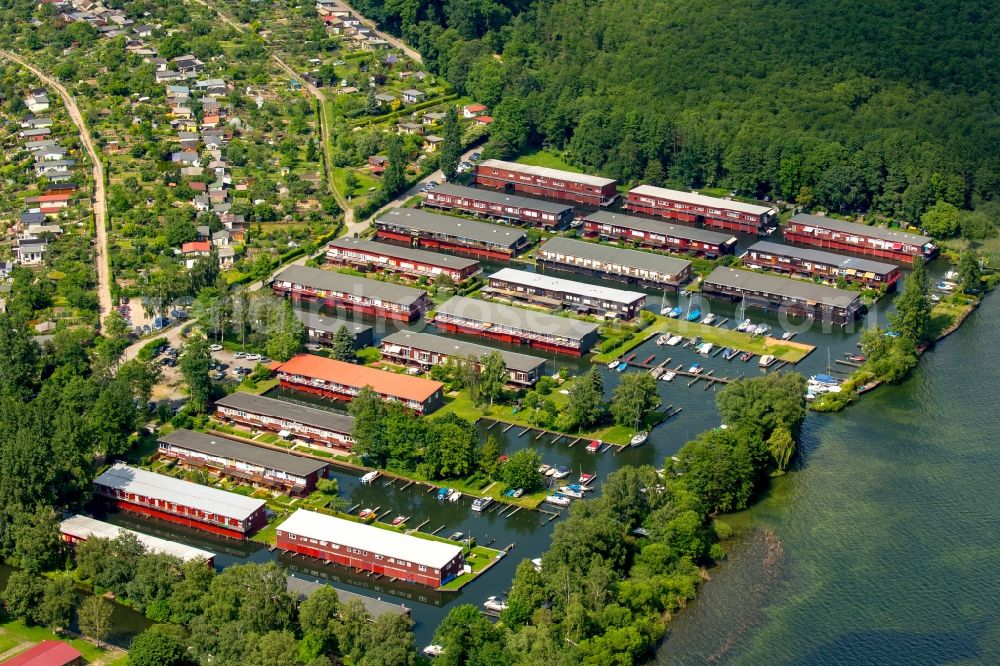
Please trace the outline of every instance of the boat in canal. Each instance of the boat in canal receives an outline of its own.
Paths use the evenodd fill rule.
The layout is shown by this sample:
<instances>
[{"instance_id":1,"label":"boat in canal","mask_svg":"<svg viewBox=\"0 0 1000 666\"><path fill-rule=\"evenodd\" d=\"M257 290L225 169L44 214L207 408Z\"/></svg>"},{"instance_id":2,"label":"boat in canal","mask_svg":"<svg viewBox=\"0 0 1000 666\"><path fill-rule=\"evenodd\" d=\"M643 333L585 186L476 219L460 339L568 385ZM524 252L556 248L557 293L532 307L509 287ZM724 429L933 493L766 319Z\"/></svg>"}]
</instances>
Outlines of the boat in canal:
<instances>
[{"instance_id":1,"label":"boat in canal","mask_svg":"<svg viewBox=\"0 0 1000 666\"><path fill-rule=\"evenodd\" d=\"M571 484L559 488L560 493L568 497L576 499L582 499L584 496L583 488L577 484Z\"/></svg>"},{"instance_id":2,"label":"boat in canal","mask_svg":"<svg viewBox=\"0 0 1000 666\"><path fill-rule=\"evenodd\" d=\"M689 373L694 374L700 374L703 370L702 366L698 363L693 363L688 370Z\"/></svg>"},{"instance_id":3,"label":"boat in canal","mask_svg":"<svg viewBox=\"0 0 1000 666\"><path fill-rule=\"evenodd\" d=\"M784 331L781 336L782 341L783 340L790 340L795 334L795 332L789 331Z\"/></svg>"},{"instance_id":4,"label":"boat in canal","mask_svg":"<svg viewBox=\"0 0 1000 666\"><path fill-rule=\"evenodd\" d=\"M464 537L464 533L460 531L456 531L449 535L448 539L455 542L462 541Z\"/></svg>"},{"instance_id":5,"label":"boat in canal","mask_svg":"<svg viewBox=\"0 0 1000 666\"><path fill-rule=\"evenodd\" d=\"M679 335L674 335L666 342L667 346L676 346L682 342L683 337Z\"/></svg>"},{"instance_id":6,"label":"boat in canal","mask_svg":"<svg viewBox=\"0 0 1000 666\"><path fill-rule=\"evenodd\" d=\"M860 363L866 361L866 356L863 354L856 354L848 352L844 354L849 361L854 362Z\"/></svg>"},{"instance_id":7,"label":"boat in canal","mask_svg":"<svg viewBox=\"0 0 1000 666\"><path fill-rule=\"evenodd\" d=\"M392 520L391 525L396 526L402 525L404 523L408 520L408 516L399 515Z\"/></svg>"},{"instance_id":8,"label":"boat in canal","mask_svg":"<svg viewBox=\"0 0 1000 666\"><path fill-rule=\"evenodd\" d=\"M421 652L425 656L431 658L440 657L444 652L444 647L438 644L430 644L423 648Z\"/></svg>"},{"instance_id":9,"label":"boat in canal","mask_svg":"<svg viewBox=\"0 0 1000 666\"><path fill-rule=\"evenodd\" d=\"M560 465L553 470L552 477L556 479L560 479L564 478L570 474L570 471L568 467Z\"/></svg>"},{"instance_id":10,"label":"boat in canal","mask_svg":"<svg viewBox=\"0 0 1000 666\"><path fill-rule=\"evenodd\" d=\"M737 327L737 331L746 332L749 328L753 326L752 321L748 318L742 321Z\"/></svg>"},{"instance_id":11,"label":"boat in canal","mask_svg":"<svg viewBox=\"0 0 1000 666\"><path fill-rule=\"evenodd\" d=\"M600 448L601 444L600 440L593 440L587 445L586 450L589 453L597 453Z\"/></svg>"},{"instance_id":12,"label":"boat in canal","mask_svg":"<svg viewBox=\"0 0 1000 666\"><path fill-rule=\"evenodd\" d=\"M701 316L701 312L700 308L695 308L686 316L686 321L691 322L696 322Z\"/></svg>"},{"instance_id":13,"label":"boat in canal","mask_svg":"<svg viewBox=\"0 0 1000 666\"><path fill-rule=\"evenodd\" d=\"M620 359L614 359L613 361L609 362L607 366L609 370L615 370L620 362L621 362Z\"/></svg>"},{"instance_id":14,"label":"boat in canal","mask_svg":"<svg viewBox=\"0 0 1000 666\"><path fill-rule=\"evenodd\" d=\"M368 508L363 508L359 513L359 517L363 520L374 520L376 514L374 509Z\"/></svg>"},{"instance_id":15,"label":"boat in canal","mask_svg":"<svg viewBox=\"0 0 1000 666\"><path fill-rule=\"evenodd\" d=\"M578 481L581 486L585 486L591 483L597 478L597 474L581 473Z\"/></svg>"},{"instance_id":16,"label":"boat in canal","mask_svg":"<svg viewBox=\"0 0 1000 666\"><path fill-rule=\"evenodd\" d=\"M715 347L714 344L705 342L701 344L698 348L698 353L704 355L708 355L712 352Z\"/></svg>"},{"instance_id":17,"label":"boat in canal","mask_svg":"<svg viewBox=\"0 0 1000 666\"><path fill-rule=\"evenodd\" d=\"M670 318L679 318L683 312L683 309L680 307L674 307L668 312L666 316Z\"/></svg>"},{"instance_id":18,"label":"boat in canal","mask_svg":"<svg viewBox=\"0 0 1000 666\"><path fill-rule=\"evenodd\" d=\"M539 468L539 470L538 470L540 474L548 476L548 473L551 468L551 465L546 464L542 464Z\"/></svg>"},{"instance_id":19,"label":"boat in canal","mask_svg":"<svg viewBox=\"0 0 1000 666\"><path fill-rule=\"evenodd\" d=\"M634 447L636 446L640 446L646 442L648 438L649 433L646 431L640 431L633 436L630 440L630 445Z\"/></svg>"},{"instance_id":20,"label":"boat in canal","mask_svg":"<svg viewBox=\"0 0 1000 666\"><path fill-rule=\"evenodd\" d=\"M489 614L496 614L498 615L507 608L507 603L505 597L497 595L499 596L490 596L483 604L484 610Z\"/></svg>"},{"instance_id":21,"label":"boat in canal","mask_svg":"<svg viewBox=\"0 0 1000 666\"><path fill-rule=\"evenodd\" d=\"M740 354L739 349L728 349L723 351L722 355L725 360L730 361L735 357Z\"/></svg>"},{"instance_id":22,"label":"boat in canal","mask_svg":"<svg viewBox=\"0 0 1000 666\"><path fill-rule=\"evenodd\" d=\"M542 566L542 558L534 558L530 561L532 565L536 572L541 572Z\"/></svg>"},{"instance_id":23,"label":"boat in canal","mask_svg":"<svg viewBox=\"0 0 1000 666\"><path fill-rule=\"evenodd\" d=\"M546 496L544 502L561 507L568 507L571 503L571 499L563 494L557 493Z\"/></svg>"},{"instance_id":24,"label":"boat in canal","mask_svg":"<svg viewBox=\"0 0 1000 666\"><path fill-rule=\"evenodd\" d=\"M776 361L776 357L772 355L768 354L769 355L764 355L760 358L758 363L759 367L765 369L769 367Z\"/></svg>"},{"instance_id":25,"label":"boat in canal","mask_svg":"<svg viewBox=\"0 0 1000 666\"><path fill-rule=\"evenodd\" d=\"M664 334L659 336L656 340L656 346L663 346L667 343L670 338L670 334Z\"/></svg>"},{"instance_id":26,"label":"boat in canal","mask_svg":"<svg viewBox=\"0 0 1000 666\"><path fill-rule=\"evenodd\" d=\"M493 501L492 497L481 497L475 499L472 504L472 510L476 512L481 512L487 508Z\"/></svg>"},{"instance_id":27,"label":"boat in canal","mask_svg":"<svg viewBox=\"0 0 1000 666\"><path fill-rule=\"evenodd\" d=\"M749 361L756 355L750 352L745 352L740 355L740 361L744 362L748 362Z\"/></svg>"},{"instance_id":28,"label":"boat in canal","mask_svg":"<svg viewBox=\"0 0 1000 666\"><path fill-rule=\"evenodd\" d=\"M368 485L374 482L380 475L380 471L371 471L362 476L360 480L362 484Z\"/></svg>"},{"instance_id":29,"label":"boat in canal","mask_svg":"<svg viewBox=\"0 0 1000 666\"><path fill-rule=\"evenodd\" d=\"M660 381L671 382L676 376L676 372L671 370L666 372L660 377Z\"/></svg>"},{"instance_id":30,"label":"boat in canal","mask_svg":"<svg viewBox=\"0 0 1000 666\"><path fill-rule=\"evenodd\" d=\"M622 372L626 370L629 364L625 361L621 361L618 366L616 370L618 373Z\"/></svg>"},{"instance_id":31,"label":"boat in canal","mask_svg":"<svg viewBox=\"0 0 1000 666\"><path fill-rule=\"evenodd\" d=\"M715 322L717 318L715 314L711 313L703 318L700 323L706 325L711 325Z\"/></svg>"},{"instance_id":32,"label":"boat in canal","mask_svg":"<svg viewBox=\"0 0 1000 666\"><path fill-rule=\"evenodd\" d=\"M448 499L452 492L451 488L440 488L438 491L436 496L438 500L443 500Z\"/></svg>"},{"instance_id":33,"label":"boat in canal","mask_svg":"<svg viewBox=\"0 0 1000 666\"><path fill-rule=\"evenodd\" d=\"M459 501L462 497L462 493L456 490L451 493L448 497L448 501L455 503Z\"/></svg>"},{"instance_id":34,"label":"boat in canal","mask_svg":"<svg viewBox=\"0 0 1000 666\"><path fill-rule=\"evenodd\" d=\"M809 377L809 383L827 386L839 386L840 382L838 379L828 374L817 374Z\"/></svg>"}]
</instances>

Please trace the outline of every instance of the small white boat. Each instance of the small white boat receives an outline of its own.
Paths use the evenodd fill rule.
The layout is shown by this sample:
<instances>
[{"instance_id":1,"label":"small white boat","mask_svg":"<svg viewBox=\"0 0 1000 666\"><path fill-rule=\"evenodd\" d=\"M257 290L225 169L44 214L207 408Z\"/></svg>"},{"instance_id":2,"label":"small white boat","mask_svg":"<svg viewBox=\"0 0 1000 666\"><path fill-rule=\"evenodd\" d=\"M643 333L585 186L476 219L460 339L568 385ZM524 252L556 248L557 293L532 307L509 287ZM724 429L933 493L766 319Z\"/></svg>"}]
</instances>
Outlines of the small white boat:
<instances>
[{"instance_id":1,"label":"small white boat","mask_svg":"<svg viewBox=\"0 0 1000 666\"><path fill-rule=\"evenodd\" d=\"M570 474L569 468L563 466L559 466L553 469L552 477L556 479L560 479L564 478Z\"/></svg>"},{"instance_id":2,"label":"small white boat","mask_svg":"<svg viewBox=\"0 0 1000 666\"><path fill-rule=\"evenodd\" d=\"M752 325L751 319L746 319L740 323L737 327L737 331L747 331Z\"/></svg>"},{"instance_id":3,"label":"small white boat","mask_svg":"<svg viewBox=\"0 0 1000 666\"><path fill-rule=\"evenodd\" d=\"M491 596L482 604L485 610L492 613L500 613L508 607L505 599L499 596Z\"/></svg>"},{"instance_id":4,"label":"small white boat","mask_svg":"<svg viewBox=\"0 0 1000 666\"><path fill-rule=\"evenodd\" d=\"M700 323L706 325L711 325L715 322L717 318L715 314L710 313L704 317Z\"/></svg>"},{"instance_id":5,"label":"small white boat","mask_svg":"<svg viewBox=\"0 0 1000 666\"><path fill-rule=\"evenodd\" d=\"M441 656L444 652L443 646L436 644L431 644L422 649L422 653L427 657L432 657L430 658Z\"/></svg>"},{"instance_id":6,"label":"small white boat","mask_svg":"<svg viewBox=\"0 0 1000 666\"><path fill-rule=\"evenodd\" d=\"M633 436L630 441L630 446L639 446L643 444L647 441L649 433L646 431L641 431Z\"/></svg>"},{"instance_id":7,"label":"small white boat","mask_svg":"<svg viewBox=\"0 0 1000 666\"><path fill-rule=\"evenodd\" d=\"M535 558L530 560L533 567L537 572L541 572L542 566L542 558Z\"/></svg>"},{"instance_id":8,"label":"small white boat","mask_svg":"<svg viewBox=\"0 0 1000 666\"><path fill-rule=\"evenodd\" d=\"M564 495L572 498L579 499L583 498L584 494L583 489L578 486L564 486L559 488L559 492Z\"/></svg>"},{"instance_id":9,"label":"small white boat","mask_svg":"<svg viewBox=\"0 0 1000 666\"><path fill-rule=\"evenodd\" d=\"M570 506L572 500L568 497L559 493L556 493L551 495L546 496L544 501L551 504L562 507Z\"/></svg>"},{"instance_id":10,"label":"small white boat","mask_svg":"<svg viewBox=\"0 0 1000 666\"><path fill-rule=\"evenodd\" d=\"M671 336L669 334L665 334L658 337L656 341L656 346L662 346L666 344L669 340Z\"/></svg>"},{"instance_id":11,"label":"small white boat","mask_svg":"<svg viewBox=\"0 0 1000 666\"><path fill-rule=\"evenodd\" d=\"M542 464L539 468L539 473L545 475L547 475L548 472L551 468L551 466L547 464Z\"/></svg>"},{"instance_id":12,"label":"small white boat","mask_svg":"<svg viewBox=\"0 0 1000 666\"><path fill-rule=\"evenodd\" d=\"M704 343L698 347L698 353L703 355L707 355L711 353L715 346L711 343Z\"/></svg>"},{"instance_id":13,"label":"small white boat","mask_svg":"<svg viewBox=\"0 0 1000 666\"><path fill-rule=\"evenodd\" d=\"M451 493L448 497L448 501L453 502L458 502L462 496L461 492L456 490Z\"/></svg>"},{"instance_id":14,"label":"small white boat","mask_svg":"<svg viewBox=\"0 0 1000 666\"><path fill-rule=\"evenodd\" d=\"M959 277L959 273L954 270L950 270L945 273L944 278L947 280L957 280Z\"/></svg>"},{"instance_id":15,"label":"small white boat","mask_svg":"<svg viewBox=\"0 0 1000 666\"><path fill-rule=\"evenodd\" d=\"M695 363L688 369L688 373L695 374L700 374L703 370L702 366L698 363Z\"/></svg>"},{"instance_id":16,"label":"small white boat","mask_svg":"<svg viewBox=\"0 0 1000 666\"><path fill-rule=\"evenodd\" d=\"M674 335L665 343L669 346L676 346L683 341L683 337L679 335Z\"/></svg>"},{"instance_id":17,"label":"small white boat","mask_svg":"<svg viewBox=\"0 0 1000 666\"><path fill-rule=\"evenodd\" d=\"M772 355L763 355L759 360L759 368L766 368L773 364L776 360L776 357Z\"/></svg>"},{"instance_id":18,"label":"small white boat","mask_svg":"<svg viewBox=\"0 0 1000 666\"><path fill-rule=\"evenodd\" d=\"M614 359L616 360L611 361L607 366L609 370L615 370L621 361L618 359Z\"/></svg>"},{"instance_id":19,"label":"small white boat","mask_svg":"<svg viewBox=\"0 0 1000 666\"><path fill-rule=\"evenodd\" d=\"M795 332L788 331L784 331L782 334L781 339L784 340L790 340L795 334Z\"/></svg>"},{"instance_id":20,"label":"small white boat","mask_svg":"<svg viewBox=\"0 0 1000 666\"><path fill-rule=\"evenodd\" d=\"M380 471L372 471L367 473L361 477L361 483L367 485L373 483L380 475Z\"/></svg>"},{"instance_id":21,"label":"small white boat","mask_svg":"<svg viewBox=\"0 0 1000 666\"><path fill-rule=\"evenodd\" d=\"M672 371L669 371L660 376L660 381L671 382L676 376L676 372Z\"/></svg>"},{"instance_id":22,"label":"small white boat","mask_svg":"<svg viewBox=\"0 0 1000 666\"><path fill-rule=\"evenodd\" d=\"M482 497L474 500L472 507L472 511L480 512L487 508L493 501L493 499L489 497Z\"/></svg>"},{"instance_id":23,"label":"small white boat","mask_svg":"<svg viewBox=\"0 0 1000 666\"><path fill-rule=\"evenodd\" d=\"M556 473L557 472L556 468L552 467L551 467L543 473L548 477L553 477Z\"/></svg>"}]
</instances>

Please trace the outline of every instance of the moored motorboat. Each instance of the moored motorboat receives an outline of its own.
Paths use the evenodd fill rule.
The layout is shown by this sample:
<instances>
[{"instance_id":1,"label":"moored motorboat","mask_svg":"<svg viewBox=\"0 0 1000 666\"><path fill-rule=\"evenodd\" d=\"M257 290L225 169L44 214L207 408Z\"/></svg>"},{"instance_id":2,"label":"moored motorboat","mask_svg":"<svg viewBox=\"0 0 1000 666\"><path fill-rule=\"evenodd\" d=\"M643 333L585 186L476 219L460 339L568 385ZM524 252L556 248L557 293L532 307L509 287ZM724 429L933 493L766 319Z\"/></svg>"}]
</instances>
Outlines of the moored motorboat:
<instances>
[{"instance_id":1,"label":"moored motorboat","mask_svg":"<svg viewBox=\"0 0 1000 666\"><path fill-rule=\"evenodd\" d=\"M620 359L616 359L610 362L609 361L608 366L607 366L609 370L615 370L620 362L621 362Z\"/></svg>"},{"instance_id":2,"label":"moored motorboat","mask_svg":"<svg viewBox=\"0 0 1000 666\"><path fill-rule=\"evenodd\" d=\"M586 450L589 453L597 453L601 446L601 442L597 439L593 440L587 445Z\"/></svg>"},{"instance_id":3,"label":"moored motorboat","mask_svg":"<svg viewBox=\"0 0 1000 666\"><path fill-rule=\"evenodd\" d=\"M597 476L596 474L585 473L581 473L579 480L579 485L585 486L589 484L595 480Z\"/></svg>"},{"instance_id":4,"label":"moored motorboat","mask_svg":"<svg viewBox=\"0 0 1000 666\"><path fill-rule=\"evenodd\" d=\"M766 368L773 364L776 360L775 356L767 354L769 355L764 355L760 358L758 363L760 368Z\"/></svg>"},{"instance_id":5,"label":"moored motorboat","mask_svg":"<svg viewBox=\"0 0 1000 666\"><path fill-rule=\"evenodd\" d=\"M700 374L703 370L702 366L698 363L693 363L688 370L689 373L694 374Z\"/></svg>"},{"instance_id":6,"label":"moored motorboat","mask_svg":"<svg viewBox=\"0 0 1000 666\"><path fill-rule=\"evenodd\" d=\"M408 518L402 515L399 515L393 519L391 523L394 527L405 523Z\"/></svg>"},{"instance_id":7,"label":"moored motorboat","mask_svg":"<svg viewBox=\"0 0 1000 666\"><path fill-rule=\"evenodd\" d=\"M447 499L451 502L458 502L462 496L462 493L456 490L451 493Z\"/></svg>"},{"instance_id":8,"label":"moored motorboat","mask_svg":"<svg viewBox=\"0 0 1000 666\"><path fill-rule=\"evenodd\" d=\"M569 475L570 471L568 467L560 465L553 470L552 477L556 479L560 479L564 478Z\"/></svg>"},{"instance_id":9,"label":"moored motorboat","mask_svg":"<svg viewBox=\"0 0 1000 666\"><path fill-rule=\"evenodd\" d=\"M548 471L551 469L551 465L546 464L542 464L539 468L539 473L543 475L547 475Z\"/></svg>"},{"instance_id":10,"label":"moored motorboat","mask_svg":"<svg viewBox=\"0 0 1000 666\"><path fill-rule=\"evenodd\" d=\"M735 357L740 354L739 349L728 349L723 351L723 358L728 361L733 359Z\"/></svg>"},{"instance_id":11,"label":"moored motorboat","mask_svg":"<svg viewBox=\"0 0 1000 666\"><path fill-rule=\"evenodd\" d=\"M679 335L674 335L666 342L667 346L677 346L683 339L683 337Z\"/></svg>"},{"instance_id":12,"label":"moored motorboat","mask_svg":"<svg viewBox=\"0 0 1000 666\"><path fill-rule=\"evenodd\" d=\"M471 507L473 511L480 512L487 508L494 500L490 497L481 497L474 500Z\"/></svg>"},{"instance_id":13,"label":"moored motorboat","mask_svg":"<svg viewBox=\"0 0 1000 666\"><path fill-rule=\"evenodd\" d=\"M371 471L362 476L360 480L362 484L366 485L370 484L380 476L380 471Z\"/></svg>"},{"instance_id":14,"label":"moored motorboat","mask_svg":"<svg viewBox=\"0 0 1000 666\"><path fill-rule=\"evenodd\" d=\"M866 356L863 354L854 354L847 352L849 353L844 354L849 361L854 362L860 363L866 361Z\"/></svg>"},{"instance_id":15,"label":"moored motorboat","mask_svg":"<svg viewBox=\"0 0 1000 666\"><path fill-rule=\"evenodd\" d=\"M686 316L686 321L690 322L694 322L698 320L701 316L701 312L700 308L695 308Z\"/></svg>"},{"instance_id":16,"label":"moored motorboat","mask_svg":"<svg viewBox=\"0 0 1000 666\"><path fill-rule=\"evenodd\" d=\"M628 365L629 364L625 361L621 361L616 369L617 372L623 372L627 369Z\"/></svg>"},{"instance_id":17,"label":"moored motorboat","mask_svg":"<svg viewBox=\"0 0 1000 666\"><path fill-rule=\"evenodd\" d=\"M441 656L444 652L443 646L436 644L432 644L423 648L422 654L427 657L432 657L430 658Z\"/></svg>"},{"instance_id":18,"label":"moored motorboat","mask_svg":"<svg viewBox=\"0 0 1000 666\"><path fill-rule=\"evenodd\" d=\"M436 496L438 500L443 500L447 499L450 495L452 491L450 488L439 488L438 492L437 492Z\"/></svg>"},{"instance_id":19,"label":"moored motorboat","mask_svg":"<svg viewBox=\"0 0 1000 666\"><path fill-rule=\"evenodd\" d=\"M715 322L717 318L715 314L711 313L703 318L700 323L706 325L711 325Z\"/></svg>"},{"instance_id":20,"label":"moored motorboat","mask_svg":"<svg viewBox=\"0 0 1000 666\"><path fill-rule=\"evenodd\" d=\"M751 360L754 356L754 354L749 352L744 352L739 357L742 362L747 362Z\"/></svg>"},{"instance_id":21,"label":"moored motorboat","mask_svg":"<svg viewBox=\"0 0 1000 666\"><path fill-rule=\"evenodd\" d=\"M661 346L665 345L670 338L670 334L664 334L659 336L656 340L656 345Z\"/></svg>"},{"instance_id":22,"label":"moored motorboat","mask_svg":"<svg viewBox=\"0 0 1000 666\"><path fill-rule=\"evenodd\" d=\"M704 355L708 355L712 352L715 347L712 343L706 343L701 344L698 348L698 353Z\"/></svg>"},{"instance_id":23,"label":"moored motorboat","mask_svg":"<svg viewBox=\"0 0 1000 666\"><path fill-rule=\"evenodd\" d=\"M784 331L781 336L782 341L783 340L790 340L795 334L795 332L789 331Z\"/></svg>"},{"instance_id":24,"label":"moored motorboat","mask_svg":"<svg viewBox=\"0 0 1000 666\"><path fill-rule=\"evenodd\" d=\"M642 431L635 434L630 440L630 446L639 446L643 444L647 441L649 433L646 431Z\"/></svg>"},{"instance_id":25,"label":"moored motorboat","mask_svg":"<svg viewBox=\"0 0 1000 666\"><path fill-rule=\"evenodd\" d=\"M742 332L745 331L753 325L750 319L745 319L737 326L737 330Z\"/></svg>"},{"instance_id":26,"label":"moored motorboat","mask_svg":"<svg viewBox=\"0 0 1000 666\"><path fill-rule=\"evenodd\" d=\"M670 382L676 377L676 372L672 371L666 371L660 378L661 381Z\"/></svg>"},{"instance_id":27,"label":"moored motorboat","mask_svg":"<svg viewBox=\"0 0 1000 666\"><path fill-rule=\"evenodd\" d=\"M551 504L562 507L570 506L572 500L568 497L560 493L556 493L546 496L544 501Z\"/></svg>"},{"instance_id":28,"label":"moored motorboat","mask_svg":"<svg viewBox=\"0 0 1000 666\"><path fill-rule=\"evenodd\" d=\"M559 488L560 493L571 498L579 499L583 498L584 494L582 487L576 484L564 486Z\"/></svg>"},{"instance_id":29,"label":"moored motorboat","mask_svg":"<svg viewBox=\"0 0 1000 666\"><path fill-rule=\"evenodd\" d=\"M485 611L489 613L498 614L507 609L507 604L506 599L501 596L490 596L483 604Z\"/></svg>"},{"instance_id":30,"label":"moored motorboat","mask_svg":"<svg viewBox=\"0 0 1000 666\"><path fill-rule=\"evenodd\" d=\"M359 518L365 520L374 519L375 515L375 510L370 508L363 508L359 513Z\"/></svg>"}]
</instances>

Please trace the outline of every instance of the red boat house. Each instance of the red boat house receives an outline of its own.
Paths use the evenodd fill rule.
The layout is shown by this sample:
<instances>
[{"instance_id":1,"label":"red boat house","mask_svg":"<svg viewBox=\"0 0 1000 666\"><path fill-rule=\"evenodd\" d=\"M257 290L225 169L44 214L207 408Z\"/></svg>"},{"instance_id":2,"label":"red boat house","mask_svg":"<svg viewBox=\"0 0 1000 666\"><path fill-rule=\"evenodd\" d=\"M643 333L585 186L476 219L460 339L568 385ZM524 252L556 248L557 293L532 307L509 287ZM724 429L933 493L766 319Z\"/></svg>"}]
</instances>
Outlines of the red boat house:
<instances>
[{"instance_id":1,"label":"red boat house","mask_svg":"<svg viewBox=\"0 0 1000 666\"><path fill-rule=\"evenodd\" d=\"M478 216L487 217L515 224L522 224L554 230L564 229L572 222L574 215L573 206L520 196L483 188L474 188L446 183L428 192L425 197L424 206L450 210L458 210Z\"/></svg>"},{"instance_id":2,"label":"red boat house","mask_svg":"<svg viewBox=\"0 0 1000 666\"><path fill-rule=\"evenodd\" d=\"M378 238L405 243L413 246L470 255L486 259L508 260L524 249L528 243L527 233L509 226L492 224L410 208L397 208L387 212L375 221Z\"/></svg>"},{"instance_id":3,"label":"red boat house","mask_svg":"<svg viewBox=\"0 0 1000 666\"><path fill-rule=\"evenodd\" d=\"M215 418L221 421L276 433L284 439L296 439L316 448L326 448L335 447L349 449L354 443L353 432L355 423L354 416L240 391L237 391L215 402Z\"/></svg>"},{"instance_id":4,"label":"red boat house","mask_svg":"<svg viewBox=\"0 0 1000 666\"><path fill-rule=\"evenodd\" d=\"M653 216L673 219L694 224L702 222L703 226L751 234L761 234L776 223L776 210L770 207L647 185L641 185L627 192L626 210Z\"/></svg>"},{"instance_id":5,"label":"red boat house","mask_svg":"<svg viewBox=\"0 0 1000 666\"><path fill-rule=\"evenodd\" d=\"M462 546L426 539L306 510L300 509L278 526L276 544L279 549L398 580L416 583L437 588L459 575L463 570L464 560Z\"/></svg>"},{"instance_id":6,"label":"red boat house","mask_svg":"<svg viewBox=\"0 0 1000 666\"><path fill-rule=\"evenodd\" d=\"M266 525L265 501L209 487L117 463L94 480L96 494L105 498L119 509L161 519L188 527L238 539L245 539Z\"/></svg>"},{"instance_id":7,"label":"red boat house","mask_svg":"<svg viewBox=\"0 0 1000 666\"><path fill-rule=\"evenodd\" d=\"M398 273L411 279L428 278L432 280L441 275L447 275L456 283L461 283L482 271L478 261L471 259L404 246L361 239L344 237L333 241L327 246L326 261L331 264L352 266L366 271L377 270Z\"/></svg>"},{"instance_id":8,"label":"red boat house","mask_svg":"<svg viewBox=\"0 0 1000 666\"><path fill-rule=\"evenodd\" d=\"M538 166L488 159L476 166L476 183L481 186L503 191L513 192L597 207L609 206L618 197L617 180Z\"/></svg>"},{"instance_id":9,"label":"red boat house","mask_svg":"<svg viewBox=\"0 0 1000 666\"><path fill-rule=\"evenodd\" d=\"M588 237L616 241L623 241L646 247L680 253L686 253L712 258L736 252L737 238L729 234L660 221L603 211L597 211L584 218L584 234Z\"/></svg>"},{"instance_id":10,"label":"red boat house","mask_svg":"<svg viewBox=\"0 0 1000 666\"><path fill-rule=\"evenodd\" d=\"M784 237L787 241L834 250L874 256L905 264L911 264L918 258L929 260L937 256L939 249L929 237L878 226L872 226L807 214L796 214L785 224Z\"/></svg>"}]
</instances>

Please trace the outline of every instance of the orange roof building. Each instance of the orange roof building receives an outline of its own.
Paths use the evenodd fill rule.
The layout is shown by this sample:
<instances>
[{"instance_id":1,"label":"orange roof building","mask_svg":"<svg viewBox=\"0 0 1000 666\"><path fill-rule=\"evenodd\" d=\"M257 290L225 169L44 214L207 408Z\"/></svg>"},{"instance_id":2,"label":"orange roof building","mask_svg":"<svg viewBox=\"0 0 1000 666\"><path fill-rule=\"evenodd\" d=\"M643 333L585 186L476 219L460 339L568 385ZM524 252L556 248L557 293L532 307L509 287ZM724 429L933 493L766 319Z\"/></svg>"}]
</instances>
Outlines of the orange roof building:
<instances>
[{"instance_id":1,"label":"orange roof building","mask_svg":"<svg viewBox=\"0 0 1000 666\"><path fill-rule=\"evenodd\" d=\"M84 659L81 653L69 644L61 641L53 640L44 640L31 648L2 663L6 666L75 666L84 664Z\"/></svg>"},{"instance_id":2,"label":"orange roof building","mask_svg":"<svg viewBox=\"0 0 1000 666\"><path fill-rule=\"evenodd\" d=\"M443 397L443 384L439 382L391 372L308 354L301 354L278 366L276 373L282 387L309 392L326 397L348 401L352 400L366 385L386 401L400 402L417 413L424 414L431 412L439 406Z\"/></svg>"},{"instance_id":3,"label":"orange roof building","mask_svg":"<svg viewBox=\"0 0 1000 666\"><path fill-rule=\"evenodd\" d=\"M189 242L185 242L182 246L182 254L208 254L211 250L211 241L191 241Z\"/></svg>"}]
</instances>

